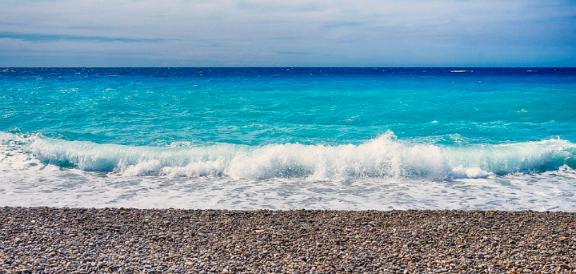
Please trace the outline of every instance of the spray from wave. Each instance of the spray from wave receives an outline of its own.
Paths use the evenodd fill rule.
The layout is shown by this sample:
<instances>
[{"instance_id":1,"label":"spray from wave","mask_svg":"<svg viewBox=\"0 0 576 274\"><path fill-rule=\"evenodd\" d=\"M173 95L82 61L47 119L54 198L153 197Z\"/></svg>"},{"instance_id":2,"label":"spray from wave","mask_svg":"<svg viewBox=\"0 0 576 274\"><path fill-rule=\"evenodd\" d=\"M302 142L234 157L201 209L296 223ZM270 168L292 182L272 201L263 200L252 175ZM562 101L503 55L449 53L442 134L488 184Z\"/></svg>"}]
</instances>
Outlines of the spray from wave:
<instances>
[{"instance_id":1,"label":"spray from wave","mask_svg":"<svg viewBox=\"0 0 576 274\"><path fill-rule=\"evenodd\" d=\"M412 178L430 180L447 180L465 178L484 178L492 176L519 173L535 173L556 170L564 166L576 170L576 145L568 141L559 139L498 145L482 145L458 147L411 143L399 140L392 132L388 132L363 144L331 145L275 144L259 146L224 144L196 147L157 147L104 144L82 141L67 141L35 136L25 138L19 137L19 142L11 142L12 146L28 147L29 156L44 164L87 171L113 172L128 176L198 177L207 176L229 177L239 179L302 178L309 180L352 180L364 178ZM3 144L8 144L8 137L4 136Z\"/></svg>"},{"instance_id":2,"label":"spray from wave","mask_svg":"<svg viewBox=\"0 0 576 274\"><path fill-rule=\"evenodd\" d=\"M275 144L263 146L254 146L223 144L199 147L163 147L129 146L78 141L68 141L46 138L42 136L23 136L7 133L2 133L2 161L16 168L24 168L41 165L53 165L63 168L74 168L86 171L112 172L130 176L200 177L207 176L229 177L239 179L300 178L311 180L351 180L363 178L411 178L431 180L446 180L466 178L478 178L519 173L539 173L556 170L562 167L576 169L576 145L568 141L559 139L498 145L481 145L457 147L410 143L398 140L391 131L360 145L351 144L334 146L325 145Z\"/></svg>"}]
</instances>

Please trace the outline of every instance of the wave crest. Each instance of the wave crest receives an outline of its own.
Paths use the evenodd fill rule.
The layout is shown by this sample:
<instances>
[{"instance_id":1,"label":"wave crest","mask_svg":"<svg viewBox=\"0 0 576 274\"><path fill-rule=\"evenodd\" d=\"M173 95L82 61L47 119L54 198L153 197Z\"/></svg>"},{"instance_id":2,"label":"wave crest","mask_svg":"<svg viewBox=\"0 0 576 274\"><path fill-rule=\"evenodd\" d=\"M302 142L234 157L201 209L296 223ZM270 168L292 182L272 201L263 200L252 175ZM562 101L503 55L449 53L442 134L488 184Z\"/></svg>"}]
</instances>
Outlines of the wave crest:
<instances>
[{"instance_id":1,"label":"wave crest","mask_svg":"<svg viewBox=\"0 0 576 274\"><path fill-rule=\"evenodd\" d=\"M409 143L397 139L391 131L363 144L355 145L351 144L332 146L328 145L276 144L257 146L222 144L200 147L142 147L107 144L99 144L82 141L68 141L37 137L30 143L30 150L42 163L90 171L116 172L128 176L158 176L181 177L226 176L236 179L304 178L310 180L351 180L370 177L401 178L421 178L429 180L445 180L465 178L484 178L495 175L540 172L556 170L563 166L576 169L575 155L576 145L568 141L559 139L534 142L524 142L499 145L481 145L462 147L453 147L428 144Z\"/></svg>"}]
</instances>

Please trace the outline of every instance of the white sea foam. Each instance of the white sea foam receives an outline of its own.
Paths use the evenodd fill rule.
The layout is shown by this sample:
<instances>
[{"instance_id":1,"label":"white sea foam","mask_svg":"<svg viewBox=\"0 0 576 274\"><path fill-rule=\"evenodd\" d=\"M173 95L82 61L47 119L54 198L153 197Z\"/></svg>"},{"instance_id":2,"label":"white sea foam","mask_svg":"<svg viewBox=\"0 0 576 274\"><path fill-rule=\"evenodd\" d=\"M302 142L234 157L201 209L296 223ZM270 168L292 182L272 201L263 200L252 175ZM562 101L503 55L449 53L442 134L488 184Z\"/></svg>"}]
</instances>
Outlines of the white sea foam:
<instances>
[{"instance_id":1,"label":"white sea foam","mask_svg":"<svg viewBox=\"0 0 576 274\"><path fill-rule=\"evenodd\" d=\"M558 169L562 165L574 166L576 145L564 140L550 140L499 145L488 145L461 147L445 147L436 145L407 143L396 139L392 133L388 133L360 145L351 144L332 146L324 145L276 144L254 147L240 145L222 144L200 147L141 147L74 141L67 141L36 137L30 140L30 150L42 163L75 168L87 171L115 172L127 176L157 176L180 177L223 176L239 179L303 178L309 180L352 180L362 178L420 178L428 180L444 180L470 178L484 178L494 175L540 172Z\"/></svg>"},{"instance_id":2,"label":"white sea foam","mask_svg":"<svg viewBox=\"0 0 576 274\"><path fill-rule=\"evenodd\" d=\"M0 205L25 206L72 206L161 208L172 207L188 208L253 209L263 208L280 209L308 208L319 209L479 209L519 210L523 209L576 211L576 172L574 166L574 144L563 140L551 140L502 145L471 146L459 148L425 144L415 144L398 140L390 133L360 145L329 146L325 145L283 144L254 147L224 144L204 147L137 147L56 140L34 135L0 133Z\"/></svg>"}]
</instances>

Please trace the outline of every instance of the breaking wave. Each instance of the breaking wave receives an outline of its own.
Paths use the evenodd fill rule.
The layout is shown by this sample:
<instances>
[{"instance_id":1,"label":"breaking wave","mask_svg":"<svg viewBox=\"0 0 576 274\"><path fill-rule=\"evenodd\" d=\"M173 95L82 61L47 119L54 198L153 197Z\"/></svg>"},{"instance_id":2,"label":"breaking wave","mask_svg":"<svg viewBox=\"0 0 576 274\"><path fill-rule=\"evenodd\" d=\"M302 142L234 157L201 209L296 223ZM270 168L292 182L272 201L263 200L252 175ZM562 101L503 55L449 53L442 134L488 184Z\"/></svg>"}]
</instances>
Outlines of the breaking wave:
<instances>
[{"instance_id":1,"label":"breaking wave","mask_svg":"<svg viewBox=\"0 0 576 274\"><path fill-rule=\"evenodd\" d=\"M560 139L492 145L474 145L461 147L414 143L398 140L391 131L376 138L361 144L332 145L276 144L257 146L226 144L192 147L165 147L131 146L111 144L100 144L83 141L69 141L47 138L39 135L25 138L8 133L2 134L3 153L5 159L15 153L9 153L7 146L20 146L42 164L58 166L62 168L74 168L86 171L113 172L128 176L150 176L191 177L214 176L239 179L302 178L310 180L352 180L364 178L420 178L428 180L446 180L466 178L481 178L518 173L538 173L555 170L565 167L576 169L576 144Z\"/></svg>"}]
</instances>

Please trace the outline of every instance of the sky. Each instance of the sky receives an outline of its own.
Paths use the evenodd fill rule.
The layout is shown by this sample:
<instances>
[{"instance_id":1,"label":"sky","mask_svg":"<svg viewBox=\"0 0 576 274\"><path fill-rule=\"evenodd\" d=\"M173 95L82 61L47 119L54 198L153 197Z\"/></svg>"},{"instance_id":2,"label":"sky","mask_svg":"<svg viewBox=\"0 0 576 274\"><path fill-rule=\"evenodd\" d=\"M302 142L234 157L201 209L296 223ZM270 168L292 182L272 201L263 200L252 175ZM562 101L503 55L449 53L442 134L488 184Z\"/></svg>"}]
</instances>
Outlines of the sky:
<instances>
[{"instance_id":1,"label":"sky","mask_svg":"<svg viewBox=\"0 0 576 274\"><path fill-rule=\"evenodd\" d=\"M495 66L523 66L576 67L576 1L566 0L308 0L112 0L0 0L0 66L5 67L76 67L80 66L103 67L231 67L338 66L353 67L378 66L382 67Z\"/></svg>"}]
</instances>

